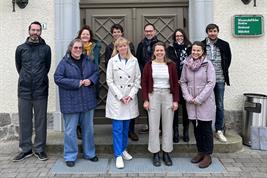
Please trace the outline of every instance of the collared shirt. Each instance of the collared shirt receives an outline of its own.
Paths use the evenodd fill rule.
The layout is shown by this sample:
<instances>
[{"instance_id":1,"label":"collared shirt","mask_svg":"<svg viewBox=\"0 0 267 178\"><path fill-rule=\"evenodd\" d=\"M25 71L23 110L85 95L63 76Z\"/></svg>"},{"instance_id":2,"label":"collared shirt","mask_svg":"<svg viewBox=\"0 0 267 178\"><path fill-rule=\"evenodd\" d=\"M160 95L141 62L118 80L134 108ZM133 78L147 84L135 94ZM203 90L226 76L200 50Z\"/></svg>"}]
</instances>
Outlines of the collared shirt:
<instances>
[{"instance_id":1,"label":"collared shirt","mask_svg":"<svg viewBox=\"0 0 267 178\"><path fill-rule=\"evenodd\" d=\"M207 37L206 42L207 46L206 44L207 56L210 61L211 60L212 63L215 69L216 73L216 82L224 82L224 77L222 68L221 63L221 54L219 48L214 45L214 43L217 41L213 42L208 38Z\"/></svg>"}]
</instances>

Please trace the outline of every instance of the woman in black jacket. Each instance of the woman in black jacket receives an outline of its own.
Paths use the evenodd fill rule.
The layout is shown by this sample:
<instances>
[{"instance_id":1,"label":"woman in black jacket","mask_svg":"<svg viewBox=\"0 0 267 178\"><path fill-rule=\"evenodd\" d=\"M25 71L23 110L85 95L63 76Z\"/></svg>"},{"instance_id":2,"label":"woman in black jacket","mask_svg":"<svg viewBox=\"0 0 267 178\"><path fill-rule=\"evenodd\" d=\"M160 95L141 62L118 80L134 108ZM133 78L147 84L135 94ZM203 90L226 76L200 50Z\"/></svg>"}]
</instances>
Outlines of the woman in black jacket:
<instances>
[{"instance_id":1,"label":"woman in black jacket","mask_svg":"<svg viewBox=\"0 0 267 178\"><path fill-rule=\"evenodd\" d=\"M167 49L167 56L176 63L176 66L179 79L180 79L181 73L183 66L183 62L191 53L191 43L188 39L183 29L176 29L173 34L172 36L173 42ZM186 109L185 101L182 96L182 92L181 94L180 92L180 103L182 104L182 108L183 128L183 141L188 143L189 139L189 132L188 134L189 122L188 117ZM179 140L178 119L178 110L176 110L174 114L173 127L173 132L174 130L173 137L173 141L178 144ZM181 92L181 88L180 87L179 91Z\"/></svg>"}]
</instances>

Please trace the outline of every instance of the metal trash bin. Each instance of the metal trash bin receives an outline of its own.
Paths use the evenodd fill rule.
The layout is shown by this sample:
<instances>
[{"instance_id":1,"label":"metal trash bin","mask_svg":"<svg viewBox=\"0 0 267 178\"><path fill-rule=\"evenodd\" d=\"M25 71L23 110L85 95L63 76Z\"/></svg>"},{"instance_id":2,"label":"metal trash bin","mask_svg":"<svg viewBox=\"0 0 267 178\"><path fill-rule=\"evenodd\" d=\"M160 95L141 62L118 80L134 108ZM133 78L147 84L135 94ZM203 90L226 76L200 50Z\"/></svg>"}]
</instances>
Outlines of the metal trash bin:
<instances>
[{"instance_id":1,"label":"metal trash bin","mask_svg":"<svg viewBox=\"0 0 267 178\"><path fill-rule=\"evenodd\" d=\"M243 144L246 145L251 146L251 126L260 127L266 127L267 125L267 95L252 93L244 93L244 105L243 109L242 126L241 135L243 139Z\"/></svg>"}]
</instances>

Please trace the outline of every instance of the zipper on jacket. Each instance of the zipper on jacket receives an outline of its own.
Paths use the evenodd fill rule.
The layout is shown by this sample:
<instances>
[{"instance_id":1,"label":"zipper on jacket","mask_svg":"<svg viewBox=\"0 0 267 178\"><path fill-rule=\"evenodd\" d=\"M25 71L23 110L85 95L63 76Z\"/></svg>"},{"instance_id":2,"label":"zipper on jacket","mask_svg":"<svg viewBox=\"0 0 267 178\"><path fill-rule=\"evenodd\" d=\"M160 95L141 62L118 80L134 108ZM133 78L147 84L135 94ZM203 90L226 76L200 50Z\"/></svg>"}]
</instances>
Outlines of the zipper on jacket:
<instances>
[{"instance_id":1,"label":"zipper on jacket","mask_svg":"<svg viewBox=\"0 0 267 178\"><path fill-rule=\"evenodd\" d=\"M197 127L197 122L198 118L197 113L197 108L195 104L193 104L195 108L196 121L196 125ZM194 78L193 76L194 86L194 100L196 95L195 92L196 94L195 89L195 71L194 74Z\"/></svg>"},{"instance_id":2,"label":"zipper on jacket","mask_svg":"<svg viewBox=\"0 0 267 178\"><path fill-rule=\"evenodd\" d=\"M30 79L31 83L31 99L33 99L34 95L33 96L34 89L34 85L33 87L34 83L33 79L34 81L33 76L33 61L34 63L33 59L34 49L32 49L36 47L32 47L31 50L32 54L31 52L31 59L30 57L31 61L31 72L30 77L31 75L31 81ZM39 49L38 51L38 57L39 55Z\"/></svg>"}]
</instances>

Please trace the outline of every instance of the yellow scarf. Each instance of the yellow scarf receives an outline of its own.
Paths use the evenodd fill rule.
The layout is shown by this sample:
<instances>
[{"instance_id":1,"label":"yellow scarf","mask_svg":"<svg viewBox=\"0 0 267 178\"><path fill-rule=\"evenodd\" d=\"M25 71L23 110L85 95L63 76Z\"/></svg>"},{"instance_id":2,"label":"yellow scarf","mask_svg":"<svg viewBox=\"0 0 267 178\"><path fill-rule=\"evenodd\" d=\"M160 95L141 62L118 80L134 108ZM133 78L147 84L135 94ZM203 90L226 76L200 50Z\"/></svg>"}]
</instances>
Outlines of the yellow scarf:
<instances>
[{"instance_id":1,"label":"yellow scarf","mask_svg":"<svg viewBox=\"0 0 267 178\"><path fill-rule=\"evenodd\" d=\"M84 49L85 53L89 56L92 52L92 48L93 44L92 42L87 42L85 43L84 44Z\"/></svg>"}]
</instances>

